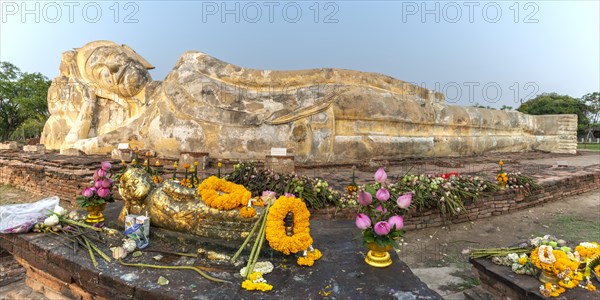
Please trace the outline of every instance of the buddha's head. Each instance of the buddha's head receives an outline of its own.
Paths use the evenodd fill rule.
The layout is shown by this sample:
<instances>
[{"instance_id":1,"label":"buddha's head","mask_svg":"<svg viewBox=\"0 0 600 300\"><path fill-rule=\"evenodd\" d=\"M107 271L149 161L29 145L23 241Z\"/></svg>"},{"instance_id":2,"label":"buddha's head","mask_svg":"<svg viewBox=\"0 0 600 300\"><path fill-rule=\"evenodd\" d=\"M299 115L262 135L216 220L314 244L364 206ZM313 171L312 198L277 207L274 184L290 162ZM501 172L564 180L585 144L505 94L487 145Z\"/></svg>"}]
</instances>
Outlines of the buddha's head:
<instances>
[{"instance_id":1,"label":"buddha's head","mask_svg":"<svg viewBox=\"0 0 600 300\"><path fill-rule=\"evenodd\" d=\"M142 57L126 45L119 45L113 42L107 41L95 41L87 44L77 50L77 64L83 78L94 84L105 92L113 93L121 97L127 98L135 96L142 92L145 86L152 80L148 70L154 68Z\"/></svg>"},{"instance_id":2,"label":"buddha's head","mask_svg":"<svg viewBox=\"0 0 600 300\"><path fill-rule=\"evenodd\" d=\"M149 174L143 169L139 168L130 168L122 174L120 178L119 192L123 199L127 201L134 201L140 203L143 201L153 188L153 184Z\"/></svg>"}]
</instances>

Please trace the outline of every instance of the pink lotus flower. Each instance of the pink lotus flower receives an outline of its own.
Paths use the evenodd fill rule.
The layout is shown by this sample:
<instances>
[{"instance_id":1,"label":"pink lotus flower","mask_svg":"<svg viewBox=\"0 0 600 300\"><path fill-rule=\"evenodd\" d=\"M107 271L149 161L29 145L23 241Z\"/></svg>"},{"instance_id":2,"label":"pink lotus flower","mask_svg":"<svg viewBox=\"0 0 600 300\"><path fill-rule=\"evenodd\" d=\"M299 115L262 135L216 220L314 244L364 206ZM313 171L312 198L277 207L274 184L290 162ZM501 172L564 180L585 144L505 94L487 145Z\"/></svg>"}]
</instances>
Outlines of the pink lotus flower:
<instances>
[{"instance_id":1,"label":"pink lotus flower","mask_svg":"<svg viewBox=\"0 0 600 300\"><path fill-rule=\"evenodd\" d=\"M383 167L380 167L376 172L374 176L375 181L379 182L380 183L384 183L387 179L387 175Z\"/></svg>"},{"instance_id":2,"label":"pink lotus flower","mask_svg":"<svg viewBox=\"0 0 600 300\"><path fill-rule=\"evenodd\" d=\"M93 180L96 181L100 178L99 177L96 171L93 175Z\"/></svg>"},{"instance_id":3,"label":"pink lotus flower","mask_svg":"<svg viewBox=\"0 0 600 300\"><path fill-rule=\"evenodd\" d=\"M107 172L105 170L101 169L100 168L97 172L97 176L101 178L105 177L107 174Z\"/></svg>"},{"instance_id":4,"label":"pink lotus flower","mask_svg":"<svg viewBox=\"0 0 600 300\"><path fill-rule=\"evenodd\" d=\"M86 188L82 193L83 196L87 198L89 198L93 196L95 192L95 189L91 188Z\"/></svg>"},{"instance_id":5,"label":"pink lotus flower","mask_svg":"<svg viewBox=\"0 0 600 300\"><path fill-rule=\"evenodd\" d=\"M372 203L372 195L369 193L364 191L360 191L358 194L358 201L360 205L367 206Z\"/></svg>"},{"instance_id":6,"label":"pink lotus flower","mask_svg":"<svg viewBox=\"0 0 600 300\"><path fill-rule=\"evenodd\" d=\"M377 223L376 223L374 227L374 230L376 234L381 236L386 235L390 232L391 228L389 223L385 221L381 221Z\"/></svg>"},{"instance_id":7,"label":"pink lotus flower","mask_svg":"<svg viewBox=\"0 0 600 300\"><path fill-rule=\"evenodd\" d=\"M102 180L97 180L96 182L95 180L94 187L94 188L98 189L102 187Z\"/></svg>"},{"instance_id":8,"label":"pink lotus flower","mask_svg":"<svg viewBox=\"0 0 600 300\"><path fill-rule=\"evenodd\" d=\"M276 192L272 191L270 191L266 190L268 191L263 191L262 196L262 197L269 198L275 198L276 196Z\"/></svg>"},{"instance_id":9,"label":"pink lotus flower","mask_svg":"<svg viewBox=\"0 0 600 300\"><path fill-rule=\"evenodd\" d=\"M98 196L102 198L107 198L110 194L110 189L102 187L97 190L97 192Z\"/></svg>"},{"instance_id":10,"label":"pink lotus flower","mask_svg":"<svg viewBox=\"0 0 600 300\"><path fill-rule=\"evenodd\" d=\"M104 161L102 162L101 163L101 169L105 171L109 171L111 168L112 167L110 162Z\"/></svg>"},{"instance_id":11,"label":"pink lotus flower","mask_svg":"<svg viewBox=\"0 0 600 300\"><path fill-rule=\"evenodd\" d=\"M381 212L385 214L385 212L386 214L388 210L385 208L381 206L383 205L378 205L380 206L376 207L376 210Z\"/></svg>"},{"instance_id":12,"label":"pink lotus flower","mask_svg":"<svg viewBox=\"0 0 600 300\"><path fill-rule=\"evenodd\" d=\"M395 230L399 230L403 228L404 226L403 216L393 216L388 219L388 223L389 223L391 228L394 228L395 225Z\"/></svg>"},{"instance_id":13,"label":"pink lotus flower","mask_svg":"<svg viewBox=\"0 0 600 300\"><path fill-rule=\"evenodd\" d=\"M384 202L385 202L390 198L390 194L388 190L384 188L380 188L377 192L376 194L376 198L381 201Z\"/></svg>"},{"instance_id":14,"label":"pink lotus flower","mask_svg":"<svg viewBox=\"0 0 600 300\"><path fill-rule=\"evenodd\" d=\"M112 180L107 178L105 178L99 182L101 182L101 187L106 188L110 188L112 185Z\"/></svg>"},{"instance_id":15,"label":"pink lotus flower","mask_svg":"<svg viewBox=\"0 0 600 300\"><path fill-rule=\"evenodd\" d=\"M369 228L371 225L371 221L369 217L366 215L361 213L356 215L356 227L362 230Z\"/></svg>"},{"instance_id":16,"label":"pink lotus flower","mask_svg":"<svg viewBox=\"0 0 600 300\"><path fill-rule=\"evenodd\" d=\"M284 196L290 198L295 198L295 195L291 193L285 193Z\"/></svg>"},{"instance_id":17,"label":"pink lotus flower","mask_svg":"<svg viewBox=\"0 0 600 300\"><path fill-rule=\"evenodd\" d=\"M406 209L411 205L413 193L408 193L398 197L397 202L398 206L403 209Z\"/></svg>"}]
</instances>

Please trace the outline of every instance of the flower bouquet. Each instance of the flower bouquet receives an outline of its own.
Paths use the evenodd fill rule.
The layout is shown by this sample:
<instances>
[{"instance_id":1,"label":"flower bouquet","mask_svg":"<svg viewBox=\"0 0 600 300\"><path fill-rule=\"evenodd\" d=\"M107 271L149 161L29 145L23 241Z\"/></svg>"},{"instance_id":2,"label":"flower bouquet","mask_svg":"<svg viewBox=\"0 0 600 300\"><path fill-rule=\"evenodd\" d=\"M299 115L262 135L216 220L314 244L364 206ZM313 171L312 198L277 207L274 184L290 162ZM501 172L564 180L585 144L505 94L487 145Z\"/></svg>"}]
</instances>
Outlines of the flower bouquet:
<instances>
[{"instance_id":1,"label":"flower bouquet","mask_svg":"<svg viewBox=\"0 0 600 300\"><path fill-rule=\"evenodd\" d=\"M113 185L113 181L109 175L112 165L108 162L105 161L101 163L101 168L96 171L93 176L92 186L85 188L80 196L76 197L77 204L81 207L89 212L86 222L93 223L99 223L104 221L104 218L101 212L105 207L107 202L115 202L111 190Z\"/></svg>"},{"instance_id":2,"label":"flower bouquet","mask_svg":"<svg viewBox=\"0 0 600 300\"><path fill-rule=\"evenodd\" d=\"M375 174L376 184L366 185L358 191L359 212L356 218L356 226L362 230L362 235L363 243L367 245L370 250L365 261L370 265L378 267L383 267L391 265L391 258L387 252L393 247L398 248L397 239L403 236L405 232L402 228L404 227L404 221L402 216L392 213L398 210L393 206L397 206L401 209L406 210L410 206L412 199L412 193L403 194L394 201L390 201L390 193L386 185L387 175L384 168L380 168Z\"/></svg>"}]
</instances>

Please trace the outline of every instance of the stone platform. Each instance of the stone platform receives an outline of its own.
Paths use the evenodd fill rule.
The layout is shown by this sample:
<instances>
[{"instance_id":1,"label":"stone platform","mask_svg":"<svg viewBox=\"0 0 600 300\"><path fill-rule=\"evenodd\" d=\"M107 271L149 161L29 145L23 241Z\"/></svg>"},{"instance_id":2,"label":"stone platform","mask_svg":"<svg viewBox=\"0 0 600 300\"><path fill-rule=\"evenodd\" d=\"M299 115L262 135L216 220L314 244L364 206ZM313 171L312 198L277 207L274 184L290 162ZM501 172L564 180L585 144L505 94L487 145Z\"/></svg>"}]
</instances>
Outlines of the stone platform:
<instances>
[{"instance_id":1,"label":"stone platform","mask_svg":"<svg viewBox=\"0 0 600 300\"><path fill-rule=\"evenodd\" d=\"M114 261L108 264L99 258L99 269L94 269L87 252L80 250L75 255L57 236L50 234L28 234L0 235L0 247L7 249L27 270L27 285L52 299L64 297L75 299L271 299L304 299L325 297L343 299L442 299L437 293L430 289L394 254L392 266L382 269L370 267L364 261L365 249L355 237L360 233L351 221L313 221L311 225L311 233L315 241L315 246L322 251L323 257L312 267L298 267L295 256L286 257L269 249L262 252L261 257L272 262L276 269L265 277L274 287L272 291L264 293L247 291L241 288L242 279L238 272L240 268L223 262L207 265L192 258L185 258L164 254L161 263L151 259L158 253L146 252L139 258L126 257L125 262L140 262L152 264L191 265L209 267L207 274L233 282L232 284L211 282L190 270L169 270L145 269L123 266ZM164 237L164 231L155 230L158 234L151 234L151 249L195 252L198 247L233 253L231 246L214 244L209 241L178 234L176 240ZM107 220L116 220L119 204L107 207ZM160 286L156 282L161 275L170 281L169 285ZM105 253L111 254L106 244L100 247ZM113 221L110 227L117 228Z\"/></svg>"},{"instance_id":2,"label":"stone platform","mask_svg":"<svg viewBox=\"0 0 600 300\"><path fill-rule=\"evenodd\" d=\"M478 276L481 282L481 287L500 299L511 299L515 300L519 299L548 299L539 294L539 287L542 283L535 277L517 274L511 271L510 267L502 266L494 264L488 259L470 259L474 271ZM596 286L597 290L592 292L586 290L578 287L569 289L564 293L559 296L559 299L574 299L585 300L600 299L600 282L592 279L593 284Z\"/></svg>"}]
</instances>

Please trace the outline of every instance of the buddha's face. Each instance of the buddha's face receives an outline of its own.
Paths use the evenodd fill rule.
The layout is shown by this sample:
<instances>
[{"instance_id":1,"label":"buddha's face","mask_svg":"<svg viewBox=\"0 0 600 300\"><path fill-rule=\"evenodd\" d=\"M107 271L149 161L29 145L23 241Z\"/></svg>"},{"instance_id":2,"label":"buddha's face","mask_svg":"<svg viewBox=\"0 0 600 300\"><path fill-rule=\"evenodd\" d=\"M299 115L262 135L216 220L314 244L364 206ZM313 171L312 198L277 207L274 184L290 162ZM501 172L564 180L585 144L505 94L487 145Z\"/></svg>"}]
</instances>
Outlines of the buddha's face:
<instances>
[{"instance_id":1,"label":"buddha's face","mask_svg":"<svg viewBox=\"0 0 600 300\"><path fill-rule=\"evenodd\" d=\"M123 198L128 201L132 201L141 202L149 193L153 186L151 182L149 176L145 170L136 168L129 168L120 178L119 192Z\"/></svg>"},{"instance_id":2,"label":"buddha's face","mask_svg":"<svg viewBox=\"0 0 600 300\"><path fill-rule=\"evenodd\" d=\"M137 60L126 51L119 46L103 46L95 49L86 62L85 69L87 75L101 88L114 93L122 97L132 97L140 93L145 86L152 80L146 68Z\"/></svg>"}]
</instances>

